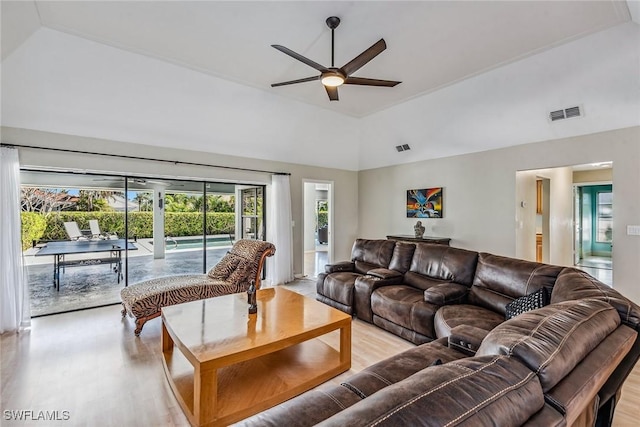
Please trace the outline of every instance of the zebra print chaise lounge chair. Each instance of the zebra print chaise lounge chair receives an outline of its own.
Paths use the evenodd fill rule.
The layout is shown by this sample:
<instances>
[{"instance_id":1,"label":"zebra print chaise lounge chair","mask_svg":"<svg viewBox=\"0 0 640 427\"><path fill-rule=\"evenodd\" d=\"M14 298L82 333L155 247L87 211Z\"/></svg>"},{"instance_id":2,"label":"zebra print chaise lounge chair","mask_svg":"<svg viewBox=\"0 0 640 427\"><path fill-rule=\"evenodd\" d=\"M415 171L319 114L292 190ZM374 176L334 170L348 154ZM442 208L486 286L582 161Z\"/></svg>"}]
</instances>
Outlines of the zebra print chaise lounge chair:
<instances>
[{"instance_id":1,"label":"zebra print chaise lounge chair","mask_svg":"<svg viewBox=\"0 0 640 427\"><path fill-rule=\"evenodd\" d=\"M151 279L137 283L122 289L121 294L123 308L122 313L123 318L127 313L136 319L135 335L139 336L145 322L156 317L160 316L162 307L223 295L242 292L247 290L251 281L255 280L256 288L260 289L262 268L266 257L271 256L275 253L275 248L272 243L264 241L243 239L236 242L226 255L206 274L176 275Z\"/></svg>"}]
</instances>

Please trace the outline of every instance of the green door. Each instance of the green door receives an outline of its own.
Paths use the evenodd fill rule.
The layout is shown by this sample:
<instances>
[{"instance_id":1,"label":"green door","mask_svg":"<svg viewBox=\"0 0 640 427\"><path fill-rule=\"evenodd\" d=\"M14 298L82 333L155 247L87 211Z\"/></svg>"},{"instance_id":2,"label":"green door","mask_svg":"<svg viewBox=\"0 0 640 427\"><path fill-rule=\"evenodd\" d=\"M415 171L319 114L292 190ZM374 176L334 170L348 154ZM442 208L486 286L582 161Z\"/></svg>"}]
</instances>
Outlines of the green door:
<instances>
[{"instance_id":1,"label":"green door","mask_svg":"<svg viewBox=\"0 0 640 427\"><path fill-rule=\"evenodd\" d=\"M584 199L590 201L590 239L590 248L584 248L594 256L611 256L612 248L613 207L613 202L612 185L595 185L582 187Z\"/></svg>"}]
</instances>

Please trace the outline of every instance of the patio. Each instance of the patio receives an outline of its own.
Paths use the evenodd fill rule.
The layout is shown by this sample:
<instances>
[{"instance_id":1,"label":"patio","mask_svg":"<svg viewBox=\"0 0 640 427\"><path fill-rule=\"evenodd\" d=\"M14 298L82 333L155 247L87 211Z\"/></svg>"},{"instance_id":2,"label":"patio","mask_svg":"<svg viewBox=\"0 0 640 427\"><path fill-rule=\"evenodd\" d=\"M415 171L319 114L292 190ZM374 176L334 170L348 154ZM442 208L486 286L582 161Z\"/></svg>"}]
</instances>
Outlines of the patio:
<instances>
[{"instance_id":1,"label":"patio","mask_svg":"<svg viewBox=\"0 0 640 427\"><path fill-rule=\"evenodd\" d=\"M60 290L56 291L52 284L53 274L53 257L35 257L36 250L30 248L24 254L31 301L31 316L38 316L112 304L120 302L120 291L124 286L124 279L118 284L116 275L108 264L89 265L78 268L67 268L60 276ZM198 274L202 272L202 249L177 249L167 250L165 259L154 259L152 245L147 241L141 240L134 243L138 249L129 252L128 265L128 283L131 284L154 277L181 274ZM224 256L231 246L226 245L207 249L207 266L213 266ZM82 256L88 259L92 257L89 255Z\"/></svg>"}]
</instances>

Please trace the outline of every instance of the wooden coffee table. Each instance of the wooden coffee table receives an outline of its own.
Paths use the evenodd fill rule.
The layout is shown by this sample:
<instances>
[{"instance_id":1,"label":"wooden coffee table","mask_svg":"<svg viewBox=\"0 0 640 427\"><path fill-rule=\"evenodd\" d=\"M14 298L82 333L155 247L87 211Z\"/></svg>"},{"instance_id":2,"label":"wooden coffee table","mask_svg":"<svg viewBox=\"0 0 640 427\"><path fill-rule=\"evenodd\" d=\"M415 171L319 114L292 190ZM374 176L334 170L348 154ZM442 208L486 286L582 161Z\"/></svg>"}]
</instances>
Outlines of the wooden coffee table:
<instances>
[{"instance_id":1,"label":"wooden coffee table","mask_svg":"<svg viewBox=\"0 0 640 427\"><path fill-rule=\"evenodd\" d=\"M266 288L257 292L258 314L248 315L247 293L227 295L162 308L162 344L164 369L173 392L192 426L227 425L269 408L314 387L351 368L351 317L343 312L283 288ZM340 347L339 351L316 338L340 329Z\"/></svg>"}]
</instances>

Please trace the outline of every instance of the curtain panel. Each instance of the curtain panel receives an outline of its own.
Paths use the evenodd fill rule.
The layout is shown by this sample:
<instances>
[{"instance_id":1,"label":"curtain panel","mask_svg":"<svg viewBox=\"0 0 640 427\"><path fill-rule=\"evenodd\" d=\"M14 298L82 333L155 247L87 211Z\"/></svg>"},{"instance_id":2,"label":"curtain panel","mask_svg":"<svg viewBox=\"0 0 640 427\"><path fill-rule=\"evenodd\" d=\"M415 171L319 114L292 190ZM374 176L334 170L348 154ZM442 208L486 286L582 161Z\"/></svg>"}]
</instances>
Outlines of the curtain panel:
<instances>
[{"instance_id":1,"label":"curtain panel","mask_svg":"<svg viewBox=\"0 0 640 427\"><path fill-rule=\"evenodd\" d=\"M30 325L30 311L28 287L22 253L21 241L20 196L20 174L18 150L10 147L0 147L0 333L15 332Z\"/></svg>"},{"instance_id":2,"label":"curtain panel","mask_svg":"<svg viewBox=\"0 0 640 427\"><path fill-rule=\"evenodd\" d=\"M290 180L288 175L272 175L271 197L268 201L269 207L267 221L267 232L268 240L272 242L276 247L276 251L274 256L267 260L267 266L266 279L273 285L278 285L290 282L294 279L293 264L293 247L292 224L291 201Z\"/></svg>"}]
</instances>

